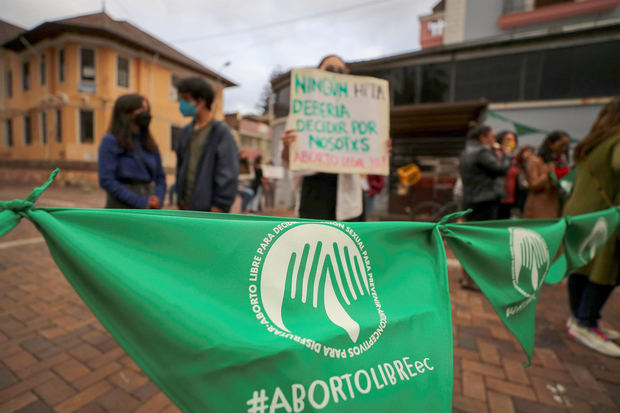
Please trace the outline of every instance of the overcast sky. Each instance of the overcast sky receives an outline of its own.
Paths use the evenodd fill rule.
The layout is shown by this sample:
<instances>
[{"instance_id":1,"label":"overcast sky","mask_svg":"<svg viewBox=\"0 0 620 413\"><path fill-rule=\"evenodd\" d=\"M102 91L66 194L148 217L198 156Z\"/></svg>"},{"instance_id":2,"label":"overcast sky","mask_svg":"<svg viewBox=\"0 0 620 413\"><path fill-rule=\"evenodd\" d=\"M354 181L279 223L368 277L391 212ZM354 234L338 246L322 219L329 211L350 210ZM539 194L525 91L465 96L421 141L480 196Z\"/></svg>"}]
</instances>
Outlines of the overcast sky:
<instances>
[{"instance_id":1,"label":"overcast sky","mask_svg":"<svg viewBox=\"0 0 620 413\"><path fill-rule=\"evenodd\" d=\"M127 20L238 84L238 88L227 88L224 98L226 112L252 113L257 111L256 107L263 89L274 69L287 70L292 67L317 65L323 55L335 53L350 61L363 60L419 49L419 15L429 14L437 0L255 0L105 0L107 14L118 20ZM102 0L0 0L1 19L28 29L46 21L101 11Z\"/></svg>"}]
</instances>

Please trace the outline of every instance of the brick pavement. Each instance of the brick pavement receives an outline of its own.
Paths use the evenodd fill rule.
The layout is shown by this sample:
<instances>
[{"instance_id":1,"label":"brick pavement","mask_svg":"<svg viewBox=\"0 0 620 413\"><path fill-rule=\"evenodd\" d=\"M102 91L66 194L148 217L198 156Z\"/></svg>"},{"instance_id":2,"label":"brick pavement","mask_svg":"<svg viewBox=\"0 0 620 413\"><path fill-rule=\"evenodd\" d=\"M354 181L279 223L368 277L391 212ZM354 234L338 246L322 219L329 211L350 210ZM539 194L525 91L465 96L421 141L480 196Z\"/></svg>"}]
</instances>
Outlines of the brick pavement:
<instances>
[{"instance_id":1,"label":"brick pavement","mask_svg":"<svg viewBox=\"0 0 620 413\"><path fill-rule=\"evenodd\" d=\"M56 267L32 224L23 220L19 227L0 240L0 412L38 413L43 412L174 412L178 410L114 341L79 298ZM451 260L449 267L453 315L454 343L454 412L620 412L620 360L598 355L568 338L563 328L568 312L565 284L543 288L537 315L536 344L532 366L524 370L525 355L482 295L457 288L460 268ZM41 198L39 205L98 207L103 205L102 191L52 187ZM612 324L620 327L620 294L616 290L602 316ZM4 186L0 191L0 199L24 198L30 188Z\"/></svg>"}]
</instances>

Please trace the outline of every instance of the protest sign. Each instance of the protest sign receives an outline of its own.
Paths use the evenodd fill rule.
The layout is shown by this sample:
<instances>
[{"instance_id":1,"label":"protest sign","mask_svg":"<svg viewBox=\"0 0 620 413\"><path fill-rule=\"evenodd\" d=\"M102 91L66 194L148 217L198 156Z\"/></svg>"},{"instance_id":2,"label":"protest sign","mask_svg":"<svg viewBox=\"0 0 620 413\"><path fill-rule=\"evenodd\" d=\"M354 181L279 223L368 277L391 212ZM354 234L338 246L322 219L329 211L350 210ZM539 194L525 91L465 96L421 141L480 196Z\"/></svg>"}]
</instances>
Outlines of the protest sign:
<instances>
[{"instance_id":1,"label":"protest sign","mask_svg":"<svg viewBox=\"0 0 620 413\"><path fill-rule=\"evenodd\" d=\"M270 179L278 180L279 179L283 179L285 175L285 171L283 167L279 166L271 165L264 165L262 166L263 170L263 174L265 178Z\"/></svg>"},{"instance_id":2,"label":"protest sign","mask_svg":"<svg viewBox=\"0 0 620 413\"><path fill-rule=\"evenodd\" d=\"M389 85L387 81L370 77L343 75L316 69L296 69L291 71L291 94L287 129L297 129L298 139L290 146L290 170L313 170L332 173L359 173L385 175L389 174L389 156L387 142L389 138Z\"/></svg>"}]
</instances>

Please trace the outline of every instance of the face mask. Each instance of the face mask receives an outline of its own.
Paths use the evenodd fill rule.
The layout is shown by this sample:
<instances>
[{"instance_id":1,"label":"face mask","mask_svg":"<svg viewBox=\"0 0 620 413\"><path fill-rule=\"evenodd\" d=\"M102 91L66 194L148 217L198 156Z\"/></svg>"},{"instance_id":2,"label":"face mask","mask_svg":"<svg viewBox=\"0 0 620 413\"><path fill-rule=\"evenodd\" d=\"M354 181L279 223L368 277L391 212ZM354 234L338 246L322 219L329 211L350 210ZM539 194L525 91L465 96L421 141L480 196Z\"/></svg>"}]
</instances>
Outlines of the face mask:
<instances>
[{"instance_id":1,"label":"face mask","mask_svg":"<svg viewBox=\"0 0 620 413\"><path fill-rule=\"evenodd\" d=\"M189 102L184 100L180 100L179 103L179 109L183 116L188 117L192 117L196 115L196 109L195 105Z\"/></svg>"},{"instance_id":2,"label":"face mask","mask_svg":"<svg viewBox=\"0 0 620 413\"><path fill-rule=\"evenodd\" d=\"M149 125L152 117L151 116L147 111L143 111L139 113L135 116L134 120L136 124L142 132L147 131L148 131Z\"/></svg>"}]
</instances>

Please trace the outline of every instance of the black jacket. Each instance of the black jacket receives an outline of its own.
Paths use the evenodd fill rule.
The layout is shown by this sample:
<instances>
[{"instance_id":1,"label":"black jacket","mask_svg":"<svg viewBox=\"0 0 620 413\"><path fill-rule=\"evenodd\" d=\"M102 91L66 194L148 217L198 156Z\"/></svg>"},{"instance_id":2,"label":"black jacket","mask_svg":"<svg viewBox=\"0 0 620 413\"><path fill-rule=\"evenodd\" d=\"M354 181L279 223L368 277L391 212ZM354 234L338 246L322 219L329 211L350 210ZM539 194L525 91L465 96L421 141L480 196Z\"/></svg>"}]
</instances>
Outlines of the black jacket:
<instances>
[{"instance_id":1,"label":"black jacket","mask_svg":"<svg viewBox=\"0 0 620 413\"><path fill-rule=\"evenodd\" d=\"M463 185L463 203L465 206L481 202L490 201L498 201L502 196L502 191L498 184L497 178L506 174L511 164L510 158L499 159L492 149L477 142L469 141L461 155L459 169Z\"/></svg>"},{"instance_id":2,"label":"black jacket","mask_svg":"<svg viewBox=\"0 0 620 413\"><path fill-rule=\"evenodd\" d=\"M208 211L214 206L228 212L235 198L237 191L239 168L239 155L236 143L230 130L226 124L220 121L214 121L204 146L203 152L199 160L194 192L190 204L186 206L188 210ZM194 121L179 131L178 142L175 150L177 154L176 187L179 203L183 198L183 191L188 171L188 159L187 152L192 136Z\"/></svg>"}]
</instances>

